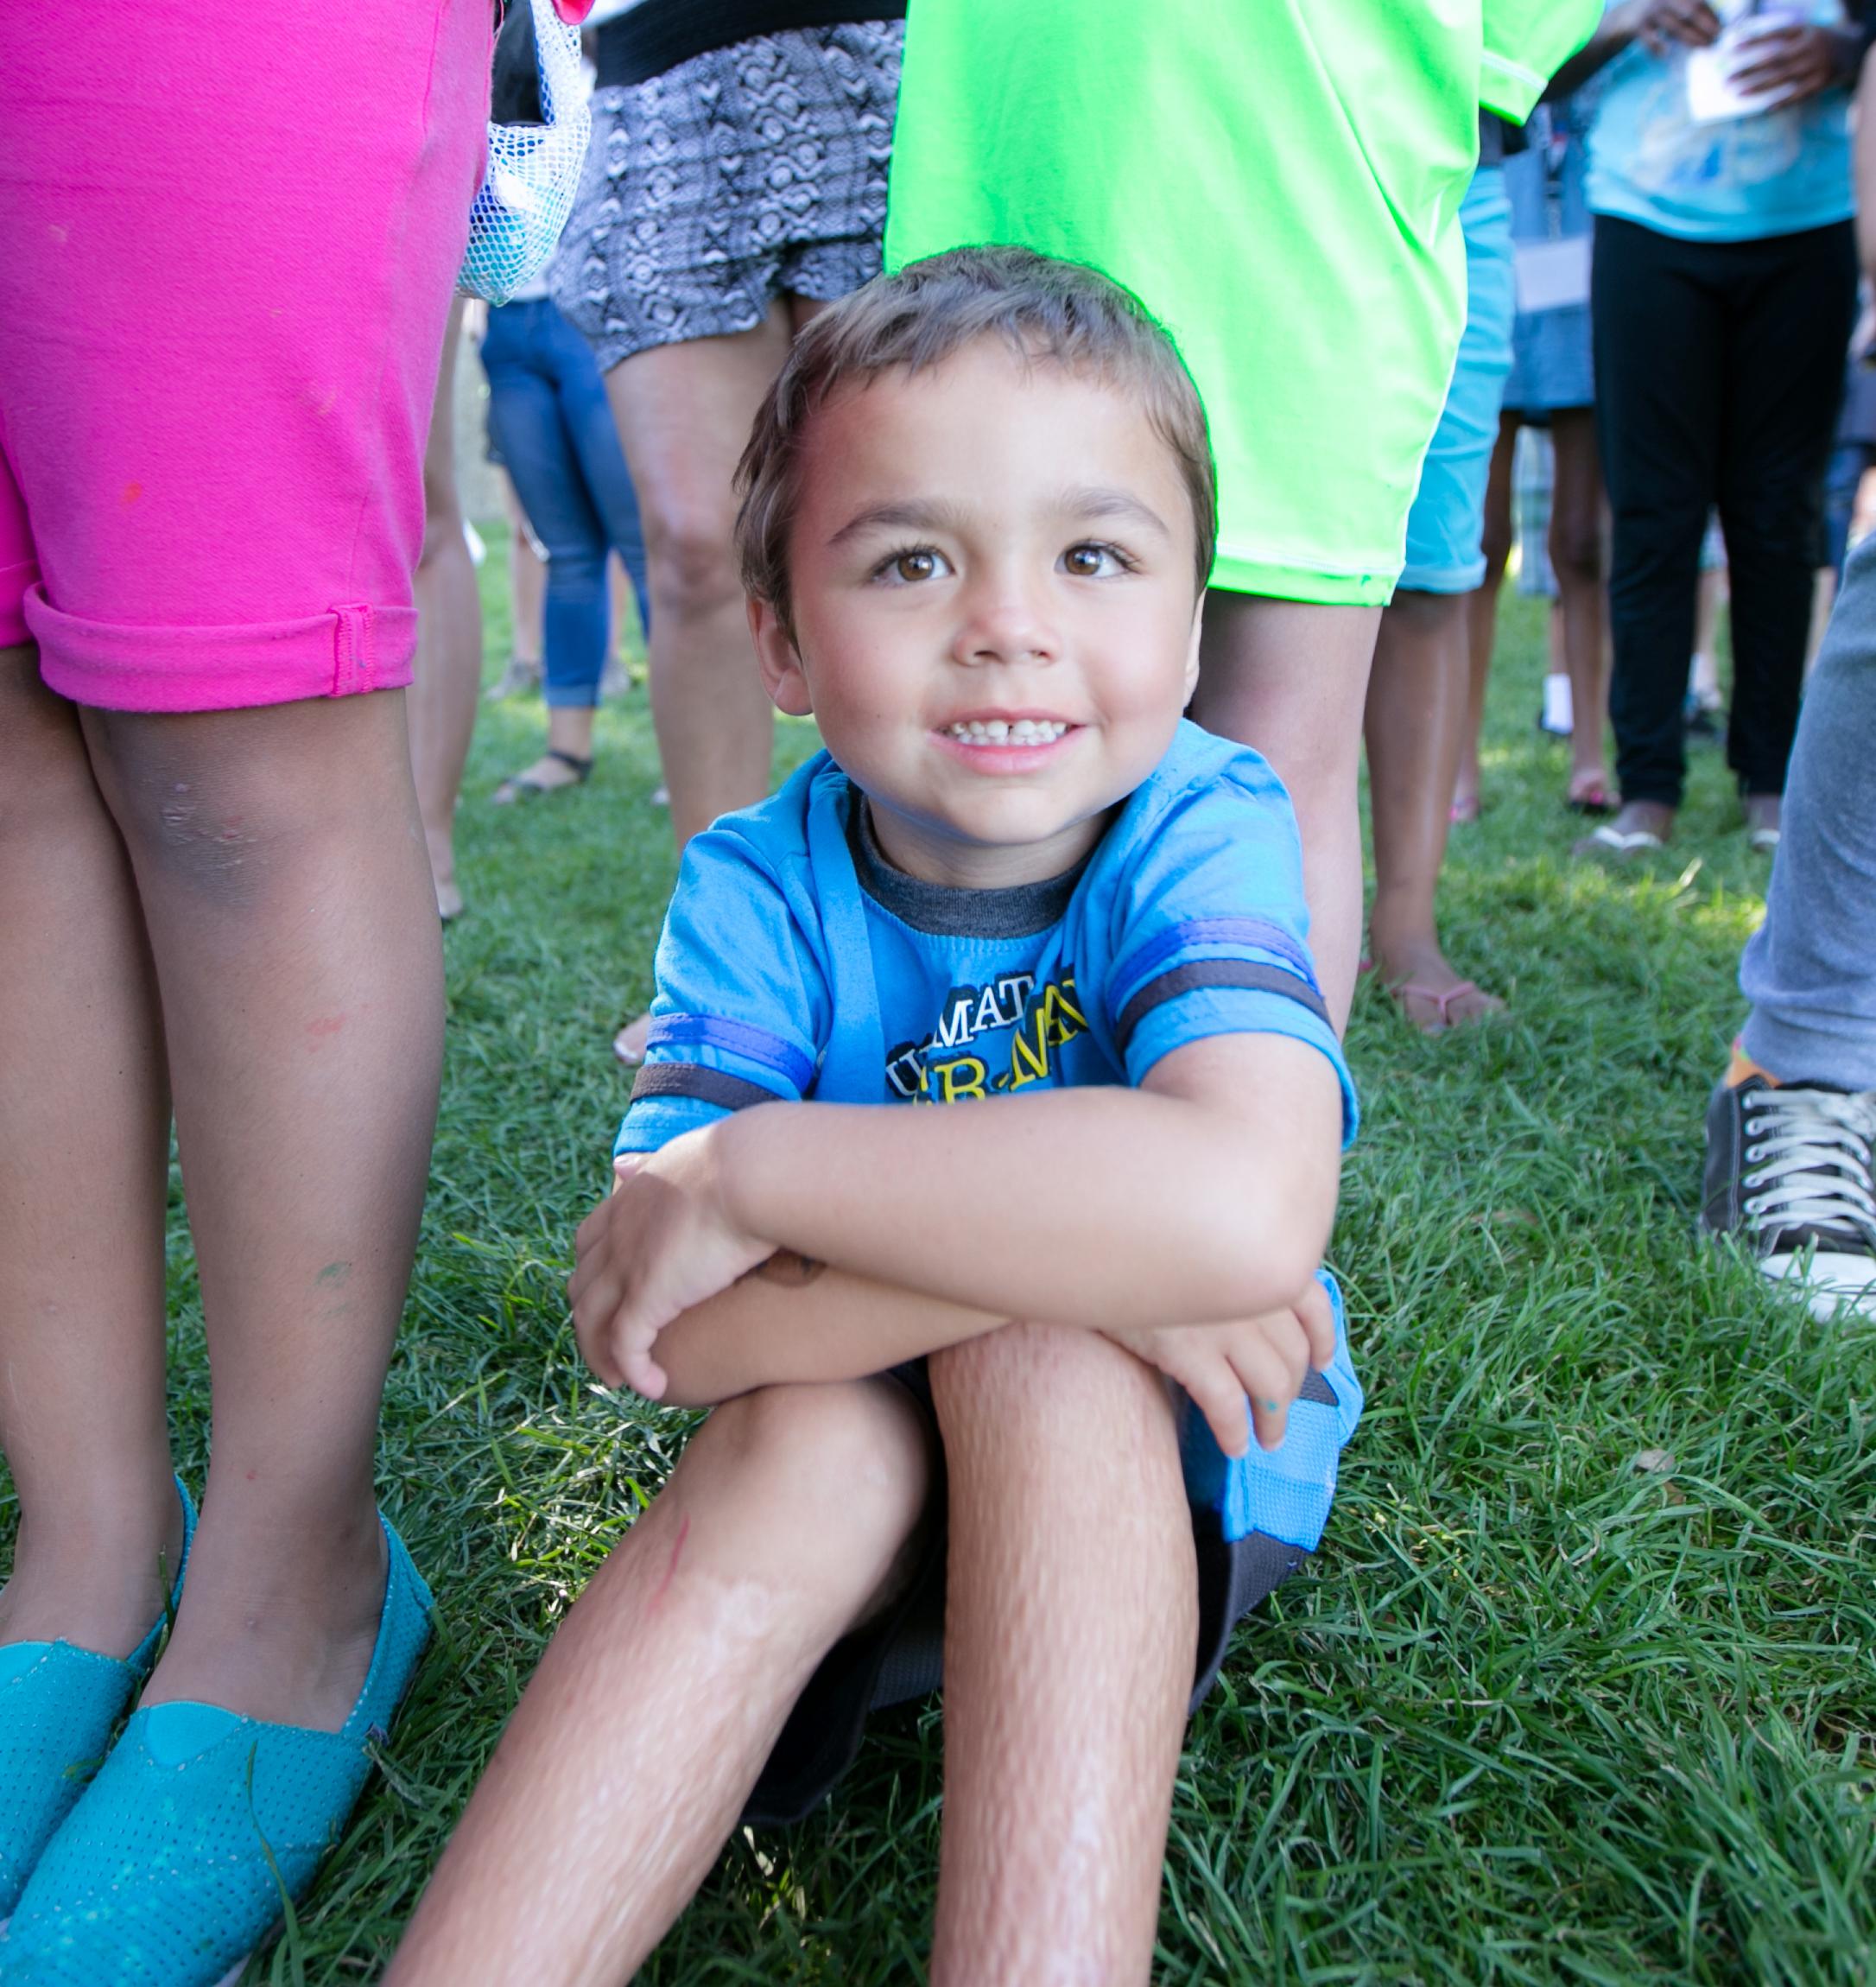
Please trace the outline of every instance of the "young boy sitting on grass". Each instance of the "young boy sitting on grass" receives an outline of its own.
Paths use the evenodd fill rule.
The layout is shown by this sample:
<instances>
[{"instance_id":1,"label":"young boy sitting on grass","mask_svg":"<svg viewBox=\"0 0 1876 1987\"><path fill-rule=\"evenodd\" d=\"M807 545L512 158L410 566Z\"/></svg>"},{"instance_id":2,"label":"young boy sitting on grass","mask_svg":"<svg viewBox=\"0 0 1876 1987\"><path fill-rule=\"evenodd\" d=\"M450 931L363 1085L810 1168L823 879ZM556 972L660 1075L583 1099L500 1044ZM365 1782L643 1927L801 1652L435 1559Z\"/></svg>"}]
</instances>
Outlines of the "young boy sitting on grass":
<instances>
[{"instance_id":1,"label":"young boy sitting on grass","mask_svg":"<svg viewBox=\"0 0 1876 1987\"><path fill-rule=\"evenodd\" d=\"M1201 406L1169 340L1131 297L1092 270L995 248L952 252L878 280L814 320L796 343L745 455L740 542L759 666L779 708L816 718L827 748L773 797L691 843L659 951L651 1047L618 1143L616 1189L580 1228L571 1294L582 1350L605 1382L715 1411L553 1640L440 1865L389 1977L396 1985L624 1981L686 1906L736 1825L803 1814L849 1762L867 1709L931 1687L942 1641L946 1797L931 1980L957 1987L1147 1980L1172 1791L1188 1707L1215 1674L1233 1622L1316 1542L1336 1445L1359 1404L1318 1268L1353 1096L1309 960L1296 832L1283 789L1258 755L1185 724L1214 538L1213 467ZM1190 1502L1171 1380L1216 1432L1204 1501ZM1313 1466L1318 1504L1306 1538L1294 1523ZM1313 1413L1316 1459L1287 1466Z\"/></svg>"}]
</instances>

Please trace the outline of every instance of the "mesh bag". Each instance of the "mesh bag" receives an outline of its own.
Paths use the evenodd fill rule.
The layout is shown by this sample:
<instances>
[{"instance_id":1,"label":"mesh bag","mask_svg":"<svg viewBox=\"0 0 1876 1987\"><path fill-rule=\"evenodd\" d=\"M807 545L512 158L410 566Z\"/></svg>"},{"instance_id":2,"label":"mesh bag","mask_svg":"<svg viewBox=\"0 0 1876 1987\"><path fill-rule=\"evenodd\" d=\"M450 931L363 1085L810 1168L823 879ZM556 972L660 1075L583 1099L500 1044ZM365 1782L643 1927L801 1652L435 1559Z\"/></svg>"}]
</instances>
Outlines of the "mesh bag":
<instances>
[{"instance_id":1,"label":"mesh bag","mask_svg":"<svg viewBox=\"0 0 1876 1987\"><path fill-rule=\"evenodd\" d=\"M487 167L472 207L469 239L458 283L463 292L500 304L544 265L558 241L574 202L591 125L580 72L579 29L558 18L552 0L529 0L538 66L542 123L489 124Z\"/></svg>"}]
</instances>

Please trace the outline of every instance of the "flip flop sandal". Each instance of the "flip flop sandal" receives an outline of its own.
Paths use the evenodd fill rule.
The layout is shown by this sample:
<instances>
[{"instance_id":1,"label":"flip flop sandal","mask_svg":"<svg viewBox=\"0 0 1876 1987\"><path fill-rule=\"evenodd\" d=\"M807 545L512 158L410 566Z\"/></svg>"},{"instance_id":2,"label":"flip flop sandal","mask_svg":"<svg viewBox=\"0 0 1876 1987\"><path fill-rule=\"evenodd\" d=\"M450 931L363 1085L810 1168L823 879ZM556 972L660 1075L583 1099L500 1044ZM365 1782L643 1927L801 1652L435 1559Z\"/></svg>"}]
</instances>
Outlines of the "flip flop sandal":
<instances>
[{"instance_id":1,"label":"flip flop sandal","mask_svg":"<svg viewBox=\"0 0 1876 1987\"><path fill-rule=\"evenodd\" d=\"M1564 805L1571 812L1588 816L1608 816L1615 812L1617 804L1606 786L1599 781L1590 784L1581 792L1567 793Z\"/></svg>"},{"instance_id":2,"label":"flip flop sandal","mask_svg":"<svg viewBox=\"0 0 1876 1987\"><path fill-rule=\"evenodd\" d=\"M1638 853L1662 850L1665 846L1664 838L1649 830L1622 831L1608 823L1596 828L1579 847L1608 853L1624 858Z\"/></svg>"},{"instance_id":3,"label":"flip flop sandal","mask_svg":"<svg viewBox=\"0 0 1876 1987\"><path fill-rule=\"evenodd\" d=\"M1483 990L1467 979L1442 993L1416 983L1400 981L1386 989L1397 1006L1403 1017L1423 1033L1433 1034L1448 1032L1469 1020L1485 1019L1485 1014L1454 1019L1450 1012L1451 1004L1466 995L1483 995ZM1412 1022L1406 1011L1406 1000L1410 997L1423 1000L1435 1006L1439 1019L1438 1028L1426 1028Z\"/></svg>"},{"instance_id":4,"label":"flip flop sandal","mask_svg":"<svg viewBox=\"0 0 1876 1987\"><path fill-rule=\"evenodd\" d=\"M593 769L594 760L590 757L583 758L551 747L542 757L558 762L574 772L574 778L567 782L546 782L531 776L531 771L524 771L503 781L492 797L493 804L507 804L524 797L543 796L585 784Z\"/></svg>"}]
</instances>

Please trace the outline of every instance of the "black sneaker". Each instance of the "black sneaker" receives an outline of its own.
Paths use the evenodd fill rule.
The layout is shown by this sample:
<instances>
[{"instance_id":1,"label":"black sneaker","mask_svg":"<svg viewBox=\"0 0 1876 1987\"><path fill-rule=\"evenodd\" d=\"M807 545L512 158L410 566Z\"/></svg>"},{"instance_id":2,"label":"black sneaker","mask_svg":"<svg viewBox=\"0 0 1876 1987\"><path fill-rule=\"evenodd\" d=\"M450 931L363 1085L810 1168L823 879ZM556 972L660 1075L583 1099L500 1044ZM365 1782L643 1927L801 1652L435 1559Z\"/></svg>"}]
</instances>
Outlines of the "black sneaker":
<instances>
[{"instance_id":1,"label":"black sneaker","mask_svg":"<svg viewBox=\"0 0 1876 1987\"><path fill-rule=\"evenodd\" d=\"M1803 1286L1813 1316L1827 1320L1842 1308L1876 1317L1876 1092L1850 1093L1820 1085L1771 1085L1754 1076L1735 1088L1721 1083L1712 1094L1707 1114L1703 1227L1716 1235L1733 1235L1756 1257L1765 1276L1775 1281L1796 1275Z\"/></svg>"}]
</instances>

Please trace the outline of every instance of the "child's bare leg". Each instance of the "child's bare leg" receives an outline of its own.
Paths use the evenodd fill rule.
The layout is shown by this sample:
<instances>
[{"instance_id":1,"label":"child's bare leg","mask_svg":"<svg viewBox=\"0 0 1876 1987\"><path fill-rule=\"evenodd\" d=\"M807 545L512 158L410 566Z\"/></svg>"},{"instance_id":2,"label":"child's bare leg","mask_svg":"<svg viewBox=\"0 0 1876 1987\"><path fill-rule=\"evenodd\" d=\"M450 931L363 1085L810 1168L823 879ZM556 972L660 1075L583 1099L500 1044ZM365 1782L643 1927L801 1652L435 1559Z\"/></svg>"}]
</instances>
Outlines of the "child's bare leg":
<instances>
[{"instance_id":1,"label":"child's bare leg","mask_svg":"<svg viewBox=\"0 0 1876 1987\"><path fill-rule=\"evenodd\" d=\"M1402 590L1385 613L1370 685L1366 720L1377 885L1370 917L1370 940L1376 965L1410 1023L1429 1033L1502 1007L1503 1003L1462 978L1443 955L1437 928L1436 898L1448 839L1451 799L1466 721L1468 662L1467 596Z\"/></svg>"},{"instance_id":2,"label":"child's bare leg","mask_svg":"<svg viewBox=\"0 0 1876 1987\"><path fill-rule=\"evenodd\" d=\"M466 537L453 443L453 400L465 299L458 296L450 310L424 456L425 536L414 585L418 619L418 650L407 703L412 767L431 865L438 912L447 918L460 913L464 904L455 876L453 822L479 699L483 655L481 613L475 569Z\"/></svg>"},{"instance_id":3,"label":"child's bare leg","mask_svg":"<svg viewBox=\"0 0 1876 1987\"><path fill-rule=\"evenodd\" d=\"M1253 746L1270 760L1290 793L1298 822L1314 954L1325 999L1339 1032L1346 1025L1356 979L1362 918L1363 872L1358 797L1363 711L1380 610L1259 598L1214 589L1207 596L1201 674L1191 714L1209 730Z\"/></svg>"},{"instance_id":4,"label":"child's bare leg","mask_svg":"<svg viewBox=\"0 0 1876 1987\"><path fill-rule=\"evenodd\" d=\"M0 651L0 1437L21 1508L11 1578L0 1596L0 1641L57 1639L117 1655L129 1654L162 1610L163 1561L175 1567L182 1533L165 1425L163 1227L169 1121L161 1033L146 942L124 849L92 778L75 708L41 687L35 648Z\"/></svg>"},{"instance_id":5,"label":"child's bare leg","mask_svg":"<svg viewBox=\"0 0 1876 1987\"><path fill-rule=\"evenodd\" d=\"M1147 1981L1157 1921L1164 1844L1198 1640L1195 1566L1171 1408L1163 1380L1127 1353L1091 1332L1020 1324L933 1356L932 1380L949 1474L944 1825L932 1979L935 1987L1043 1987L1070 1983L1115 1987Z\"/></svg>"},{"instance_id":6,"label":"child's bare leg","mask_svg":"<svg viewBox=\"0 0 1876 1987\"><path fill-rule=\"evenodd\" d=\"M888 1382L766 1388L719 1407L692 1441L669 1483L592 1582L542 1658L386 1975L386 1987L503 1987L524 1979L564 1987L618 1987L644 1959L708 1873L794 1704L825 1652L876 1603L921 1514L930 1473L924 1431L909 1400Z\"/></svg>"},{"instance_id":7,"label":"child's bare leg","mask_svg":"<svg viewBox=\"0 0 1876 1987\"><path fill-rule=\"evenodd\" d=\"M183 1177L200 1276L212 1379L212 1467L178 1623L144 1700L194 1698L263 1718L338 1730L358 1696L383 1603L383 1546L375 1514L373 1474L379 1398L412 1263L438 1092L442 1016L441 949L398 695L394 692L195 714L85 711L82 721L95 775L130 854L160 991Z\"/></svg>"}]
</instances>

